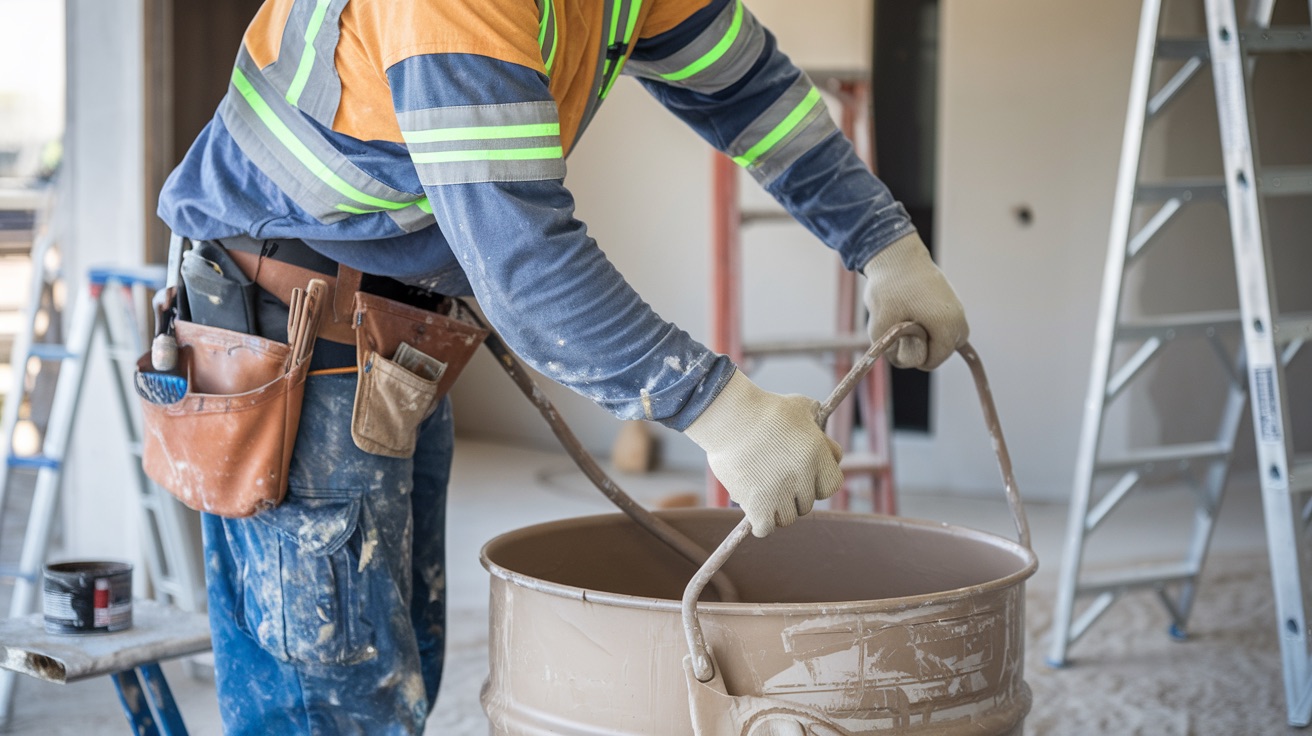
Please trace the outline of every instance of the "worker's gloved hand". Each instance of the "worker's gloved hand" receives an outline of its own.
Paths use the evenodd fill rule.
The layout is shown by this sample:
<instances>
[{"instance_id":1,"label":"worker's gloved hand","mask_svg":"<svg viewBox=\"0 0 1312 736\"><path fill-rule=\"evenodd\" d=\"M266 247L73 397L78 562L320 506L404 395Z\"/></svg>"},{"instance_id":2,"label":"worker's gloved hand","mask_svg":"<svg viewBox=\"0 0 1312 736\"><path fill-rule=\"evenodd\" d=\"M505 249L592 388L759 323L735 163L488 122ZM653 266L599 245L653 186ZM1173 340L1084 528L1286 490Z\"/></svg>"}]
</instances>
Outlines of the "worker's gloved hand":
<instances>
[{"instance_id":1,"label":"worker's gloved hand","mask_svg":"<svg viewBox=\"0 0 1312 736\"><path fill-rule=\"evenodd\" d=\"M931 370L945 361L970 335L962 304L944 275L933 261L919 236L913 233L896 241L875 255L863 268L867 281L864 296L870 314L868 328L872 342L877 340L897 323L911 321L921 325L928 335L928 343L919 337L907 336L900 338L886 354L891 364L897 367Z\"/></svg>"},{"instance_id":2,"label":"worker's gloved hand","mask_svg":"<svg viewBox=\"0 0 1312 736\"><path fill-rule=\"evenodd\" d=\"M810 512L815 500L829 498L841 485L843 476L838 464L842 454L841 447L824 433L816 421L820 403L802 395L782 395L764 391L738 370L701 415L684 432L706 452L712 473L725 487L732 499L742 507L756 537L765 537L777 527L790 525L797 517Z\"/></svg>"}]
</instances>

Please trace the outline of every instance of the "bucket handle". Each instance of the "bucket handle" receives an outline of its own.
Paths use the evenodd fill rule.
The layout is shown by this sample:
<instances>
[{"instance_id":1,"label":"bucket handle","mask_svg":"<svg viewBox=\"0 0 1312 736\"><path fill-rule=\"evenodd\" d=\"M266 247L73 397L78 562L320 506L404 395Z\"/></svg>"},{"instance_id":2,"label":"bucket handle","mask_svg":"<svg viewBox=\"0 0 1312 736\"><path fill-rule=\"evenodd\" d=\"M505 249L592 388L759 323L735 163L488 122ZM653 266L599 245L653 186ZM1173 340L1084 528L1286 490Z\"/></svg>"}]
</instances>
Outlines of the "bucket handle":
<instances>
[{"instance_id":1,"label":"bucket handle","mask_svg":"<svg viewBox=\"0 0 1312 736\"><path fill-rule=\"evenodd\" d=\"M696 603L707 584L751 531L750 522L744 517L709 557L686 587L682 600L682 619L689 648L691 673L699 683L707 683L716 677L716 669L696 613ZM988 430L992 440L1008 503L1017 532L1019 543L1027 549L1031 549L1030 530L1014 476L1010 457L982 362L973 347L967 341L956 350L966 362L973 377ZM899 338L909 335L925 336L924 328L912 322L903 322L896 325L877 341L839 383L817 412L817 422L823 427L834 410L875 365L879 357Z\"/></svg>"}]
</instances>

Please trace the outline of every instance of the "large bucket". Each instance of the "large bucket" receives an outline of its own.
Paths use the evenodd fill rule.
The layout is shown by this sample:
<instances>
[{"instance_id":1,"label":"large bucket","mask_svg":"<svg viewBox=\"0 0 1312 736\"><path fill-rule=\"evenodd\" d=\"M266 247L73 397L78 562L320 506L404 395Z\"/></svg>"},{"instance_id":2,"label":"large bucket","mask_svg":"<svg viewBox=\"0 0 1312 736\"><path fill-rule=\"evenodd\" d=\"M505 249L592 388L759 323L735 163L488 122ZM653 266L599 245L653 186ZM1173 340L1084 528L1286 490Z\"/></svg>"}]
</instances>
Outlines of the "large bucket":
<instances>
[{"instance_id":1,"label":"large bucket","mask_svg":"<svg viewBox=\"0 0 1312 736\"><path fill-rule=\"evenodd\" d=\"M1023 679L1024 584L1038 565L983 367L970 346L958 349L973 373L1020 543L963 527L897 517L817 511L764 539L755 539L738 509L691 509L648 514L621 505L625 513L570 519L532 526L497 537L483 547L481 559L491 576L490 673L481 698L494 735L574 734L592 736L838 736L878 732L938 736L1021 733L1032 696ZM900 331L919 329L907 322L881 338L820 408L820 424Z\"/></svg>"},{"instance_id":2,"label":"large bucket","mask_svg":"<svg viewBox=\"0 0 1312 736\"><path fill-rule=\"evenodd\" d=\"M712 589L697 606L705 636L728 694L758 696L806 706L852 734L887 731L910 734L1020 734L1031 696L1022 676L1024 582L1038 566L1033 552L1012 541L969 529L907 518L816 511L766 539L748 538L722 569L737 587L741 602L716 602ZM654 734L684 736L694 733L684 659L688 652L679 599L696 568L620 513L558 521L520 529L496 538L483 547L482 561L491 574L490 675L481 697L494 734ZM742 513L725 509L688 509L659 515L691 538L713 549L736 526Z\"/></svg>"}]
</instances>

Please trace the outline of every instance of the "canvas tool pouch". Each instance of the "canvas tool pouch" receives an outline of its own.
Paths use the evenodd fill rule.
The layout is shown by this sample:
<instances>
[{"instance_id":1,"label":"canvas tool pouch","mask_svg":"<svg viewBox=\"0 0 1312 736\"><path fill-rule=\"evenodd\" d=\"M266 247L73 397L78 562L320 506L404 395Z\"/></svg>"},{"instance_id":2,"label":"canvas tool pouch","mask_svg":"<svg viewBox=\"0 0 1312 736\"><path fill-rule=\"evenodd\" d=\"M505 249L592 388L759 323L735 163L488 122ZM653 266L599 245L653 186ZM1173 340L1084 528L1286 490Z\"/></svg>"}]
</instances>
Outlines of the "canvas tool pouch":
<instances>
[{"instance_id":1,"label":"canvas tool pouch","mask_svg":"<svg viewBox=\"0 0 1312 736\"><path fill-rule=\"evenodd\" d=\"M279 504L286 494L290 460L297 433L305 385L318 319L326 300L324 282L315 280L296 296L288 331L290 344L239 332L178 319L173 324L179 353L175 370L187 379L186 393L176 403L164 404L143 400L144 437L143 462L145 473L190 508L230 518L246 517ZM148 352L138 362L139 372L155 371Z\"/></svg>"},{"instance_id":2,"label":"canvas tool pouch","mask_svg":"<svg viewBox=\"0 0 1312 736\"><path fill-rule=\"evenodd\" d=\"M478 326L467 306L455 299L444 299L435 312L362 291L354 293L354 324L359 377L352 418L352 438L359 448L372 454L402 458L414 455L418 425L430 415L488 334L486 330Z\"/></svg>"}]
</instances>

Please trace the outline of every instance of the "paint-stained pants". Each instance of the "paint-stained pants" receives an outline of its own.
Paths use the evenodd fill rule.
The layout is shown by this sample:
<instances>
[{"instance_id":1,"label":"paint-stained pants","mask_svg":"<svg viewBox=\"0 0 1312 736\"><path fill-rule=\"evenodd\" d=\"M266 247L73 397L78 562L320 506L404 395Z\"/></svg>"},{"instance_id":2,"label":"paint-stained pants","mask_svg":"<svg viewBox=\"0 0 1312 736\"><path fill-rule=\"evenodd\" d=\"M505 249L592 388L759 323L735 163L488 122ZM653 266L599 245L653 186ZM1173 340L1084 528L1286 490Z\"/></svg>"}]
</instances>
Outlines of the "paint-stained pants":
<instances>
[{"instance_id":1,"label":"paint-stained pants","mask_svg":"<svg viewBox=\"0 0 1312 736\"><path fill-rule=\"evenodd\" d=\"M352 443L350 424L356 377L352 374L309 376L286 500L278 507L243 520L203 515L206 573L218 692L225 734L419 734L435 700L443 663L445 616L445 499L453 446L450 401L446 398L420 428L417 451L412 459L387 458L362 452Z\"/></svg>"}]
</instances>

